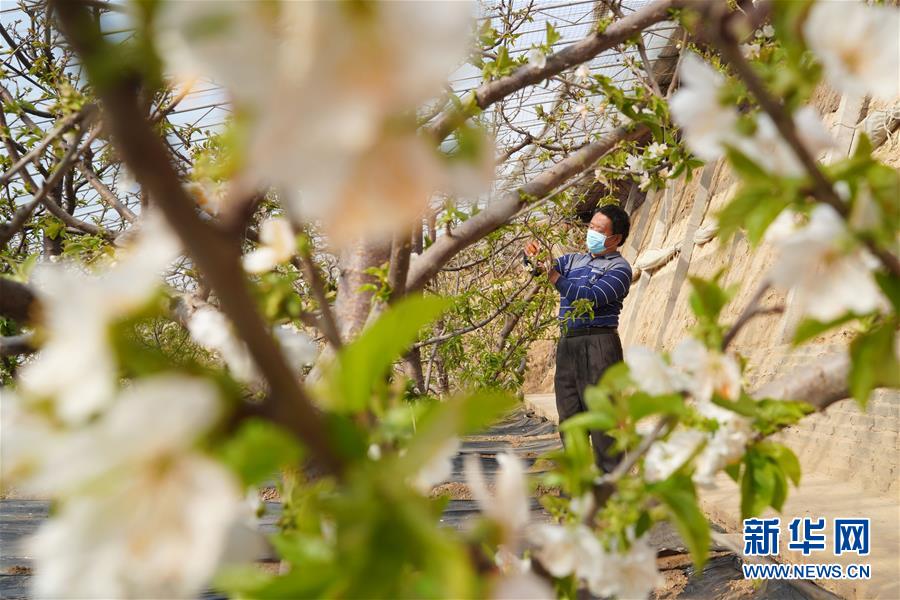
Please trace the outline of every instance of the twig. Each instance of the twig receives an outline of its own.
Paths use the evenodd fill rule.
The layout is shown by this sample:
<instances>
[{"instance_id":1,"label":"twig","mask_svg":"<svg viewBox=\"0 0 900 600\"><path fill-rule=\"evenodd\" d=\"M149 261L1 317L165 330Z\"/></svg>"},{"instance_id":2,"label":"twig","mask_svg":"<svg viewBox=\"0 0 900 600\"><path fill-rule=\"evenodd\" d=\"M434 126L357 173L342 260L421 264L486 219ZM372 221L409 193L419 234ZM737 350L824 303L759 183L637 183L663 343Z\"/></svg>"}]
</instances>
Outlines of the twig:
<instances>
[{"instance_id":1,"label":"twig","mask_svg":"<svg viewBox=\"0 0 900 600\"><path fill-rule=\"evenodd\" d=\"M483 319L466 327L441 335L414 343L413 348L420 348L427 345L440 343L483 327L489 323L505 310L530 284L532 278L528 278L530 279L492 313Z\"/></svg>"},{"instance_id":2,"label":"twig","mask_svg":"<svg viewBox=\"0 0 900 600\"><path fill-rule=\"evenodd\" d=\"M299 253L301 267L322 314L320 321L322 332L335 350L339 350L342 346L342 342L334 313L327 299L324 287L324 283L320 273L312 258L309 248L303 248Z\"/></svg>"},{"instance_id":3,"label":"twig","mask_svg":"<svg viewBox=\"0 0 900 600\"><path fill-rule=\"evenodd\" d=\"M79 137L68 149L65 154L58 162L54 170L44 182L41 188L34 194L34 198L17 212L12 221L6 225L0 233L0 247L4 246L23 225L38 204L44 203L51 212L62 220L66 225L81 229L83 225L88 225L68 214L59 205L52 201L48 201L48 196L58 185L79 152L78 143L83 132L80 132ZM100 233L100 229L90 225L96 231L88 233ZM58 217L61 212L64 217ZM5 122L0 115L0 120ZM11 155L14 149L10 149Z\"/></svg>"},{"instance_id":4,"label":"twig","mask_svg":"<svg viewBox=\"0 0 900 600\"><path fill-rule=\"evenodd\" d=\"M723 339L721 346L723 353L739 332L756 314L758 304L766 293L771 288L771 283L765 278L759 286L736 321L726 333Z\"/></svg>"},{"instance_id":5,"label":"twig","mask_svg":"<svg viewBox=\"0 0 900 600\"><path fill-rule=\"evenodd\" d=\"M16 173L33 160L37 159L44 150L57 138L76 125L87 116L94 113L96 109L95 105L90 104L83 107L81 110L66 117L37 144L0 176L0 185L4 184Z\"/></svg>"}]
</instances>

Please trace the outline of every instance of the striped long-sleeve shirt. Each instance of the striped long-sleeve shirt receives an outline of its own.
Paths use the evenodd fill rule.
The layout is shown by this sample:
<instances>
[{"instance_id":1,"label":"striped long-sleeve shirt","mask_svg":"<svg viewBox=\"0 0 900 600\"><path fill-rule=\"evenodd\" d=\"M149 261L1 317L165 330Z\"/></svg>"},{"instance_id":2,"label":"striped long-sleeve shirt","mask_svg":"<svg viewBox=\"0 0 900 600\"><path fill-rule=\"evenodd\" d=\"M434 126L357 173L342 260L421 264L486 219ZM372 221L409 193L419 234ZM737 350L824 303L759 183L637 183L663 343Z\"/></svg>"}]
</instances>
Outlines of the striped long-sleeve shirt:
<instances>
[{"instance_id":1,"label":"striped long-sleeve shirt","mask_svg":"<svg viewBox=\"0 0 900 600\"><path fill-rule=\"evenodd\" d=\"M568 329L574 329L588 327L617 327L620 313L623 306L623 300L628 293L632 278L632 270L630 265L619 253L615 252L606 255L594 256L588 253L574 253L561 256L554 261L554 267L561 275L554 284L561 296L559 318L561 326ZM573 312L573 303L579 300L588 300L594 315Z\"/></svg>"}]
</instances>

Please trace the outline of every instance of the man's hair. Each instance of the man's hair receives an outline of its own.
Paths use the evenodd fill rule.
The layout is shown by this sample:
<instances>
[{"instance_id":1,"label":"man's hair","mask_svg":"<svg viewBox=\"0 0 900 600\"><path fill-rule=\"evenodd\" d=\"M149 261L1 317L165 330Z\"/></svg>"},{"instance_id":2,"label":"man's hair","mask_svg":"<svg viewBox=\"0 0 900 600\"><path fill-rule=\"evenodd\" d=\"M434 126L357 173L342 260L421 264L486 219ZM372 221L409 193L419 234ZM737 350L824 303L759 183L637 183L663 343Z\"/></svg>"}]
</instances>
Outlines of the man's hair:
<instances>
[{"instance_id":1,"label":"man's hair","mask_svg":"<svg viewBox=\"0 0 900 600\"><path fill-rule=\"evenodd\" d=\"M621 240L618 245L623 245L630 232L630 218L627 212L619 206L615 204L608 204L600 207L595 210L594 214L601 213L608 217L612 223L612 230L613 234L621 234Z\"/></svg>"}]
</instances>

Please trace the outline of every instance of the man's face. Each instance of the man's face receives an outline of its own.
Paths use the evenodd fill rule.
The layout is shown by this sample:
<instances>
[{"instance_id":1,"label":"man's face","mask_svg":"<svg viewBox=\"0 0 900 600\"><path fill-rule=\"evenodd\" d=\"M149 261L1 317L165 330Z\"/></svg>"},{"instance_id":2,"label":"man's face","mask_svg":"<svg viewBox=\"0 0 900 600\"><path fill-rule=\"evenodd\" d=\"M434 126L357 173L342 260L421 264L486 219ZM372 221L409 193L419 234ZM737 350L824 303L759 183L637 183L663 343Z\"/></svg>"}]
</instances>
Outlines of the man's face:
<instances>
[{"instance_id":1,"label":"man's face","mask_svg":"<svg viewBox=\"0 0 900 600\"><path fill-rule=\"evenodd\" d=\"M618 244L619 239L617 235L614 239L613 227L611 219L603 213L598 213L592 216L589 226L589 228L606 236L607 240L605 246L607 248L615 248Z\"/></svg>"}]
</instances>

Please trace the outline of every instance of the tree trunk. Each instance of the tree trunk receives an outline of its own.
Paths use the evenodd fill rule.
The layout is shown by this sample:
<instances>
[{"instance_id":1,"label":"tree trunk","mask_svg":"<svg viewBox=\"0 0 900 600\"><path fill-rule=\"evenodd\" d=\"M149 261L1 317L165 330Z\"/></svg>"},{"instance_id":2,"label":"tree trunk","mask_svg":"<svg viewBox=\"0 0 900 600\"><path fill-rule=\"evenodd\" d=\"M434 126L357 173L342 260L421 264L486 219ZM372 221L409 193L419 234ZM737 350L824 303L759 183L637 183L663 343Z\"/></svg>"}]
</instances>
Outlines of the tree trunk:
<instances>
[{"instance_id":1,"label":"tree trunk","mask_svg":"<svg viewBox=\"0 0 900 600\"><path fill-rule=\"evenodd\" d=\"M356 337L366 322L369 313L374 292L360 289L363 285L379 283L374 276L366 273L367 269L380 266L390 259L391 243L387 242L362 241L342 253L340 262L341 266L335 310L341 337L346 342Z\"/></svg>"},{"instance_id":2,"label":"tree trunk","mask_svg":"<svg viewBox=\"0 0 900 600\"><path fill-rule=\"evenodd\" d=\"M427 394L427 389L425 383L425 378L422 365L421 352L419 348L413 348L406 354L404 358L407 375L414 381L419 394Z\"/></svg>"}]
</instances>

